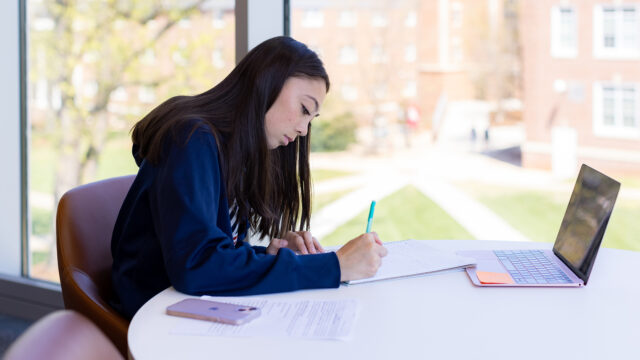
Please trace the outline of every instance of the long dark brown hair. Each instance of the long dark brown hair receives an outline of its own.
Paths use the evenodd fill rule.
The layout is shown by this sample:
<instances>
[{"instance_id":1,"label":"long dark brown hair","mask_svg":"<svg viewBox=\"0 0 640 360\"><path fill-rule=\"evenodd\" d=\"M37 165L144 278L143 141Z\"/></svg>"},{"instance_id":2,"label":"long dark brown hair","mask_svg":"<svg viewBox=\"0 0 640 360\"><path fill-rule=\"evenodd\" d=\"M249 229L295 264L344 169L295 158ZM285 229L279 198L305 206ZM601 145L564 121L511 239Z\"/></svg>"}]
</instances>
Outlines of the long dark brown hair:
<instances>
[{"instance_id":1,"label":"long dark brown hair","mask_svg":"<svg viewBox=\"0 0 640 360\"><path fill-rule=\"evenodd\" d=\"M299 219L299 230L308 230L311 213L311 188L309 162L310 140L310 124L307 136L298 136L291 144L272 150L268 149L265 131L265 114L275 101L288 77L302 77L323 79L328 92L330 83L322 63L316 54L305 45L289 37L276 37L263 42L250 51L224 80L209 90L194 96L177 96L167 100L153 110L135 125L132 131L133 144L138 146L138 156L154 164L160 163L163 159L164 144L169 139L176 140L176 130L198 118L207 124L217 140L229 204L237 204L237 219L246 219L261 236L281 237L288 231L294 230ZM241 220L239 232L247 230Z\"/></svg>"}]
</instances>

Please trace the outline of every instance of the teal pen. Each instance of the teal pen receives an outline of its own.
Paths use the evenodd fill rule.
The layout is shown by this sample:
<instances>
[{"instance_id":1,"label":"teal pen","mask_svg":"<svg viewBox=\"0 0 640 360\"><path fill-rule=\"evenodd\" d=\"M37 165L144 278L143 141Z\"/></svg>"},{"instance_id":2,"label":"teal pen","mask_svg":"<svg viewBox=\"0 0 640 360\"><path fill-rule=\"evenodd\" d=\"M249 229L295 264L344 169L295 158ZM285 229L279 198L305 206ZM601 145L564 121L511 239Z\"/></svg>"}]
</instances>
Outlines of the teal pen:
<instances>
[{"instance_id":1,"label":"teal pen","mask_svg":"<svg viewBox=\"0 0 640 360\"><path fill-rule=\"evenodd\" d=\"M371 230L372 223L376 201L372 201L370 207L370 209L368 217L367 225L366 229L366 233L369 233Z\"/></svg>"}]
</instances>

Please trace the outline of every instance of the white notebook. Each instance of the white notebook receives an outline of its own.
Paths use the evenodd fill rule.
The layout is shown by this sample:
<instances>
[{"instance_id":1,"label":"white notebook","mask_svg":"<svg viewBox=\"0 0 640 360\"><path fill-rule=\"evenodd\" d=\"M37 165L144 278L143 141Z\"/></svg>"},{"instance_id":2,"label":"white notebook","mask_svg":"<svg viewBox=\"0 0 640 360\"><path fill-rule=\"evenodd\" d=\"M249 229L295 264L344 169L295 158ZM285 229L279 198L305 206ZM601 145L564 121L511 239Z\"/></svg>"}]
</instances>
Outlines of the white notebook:
<instances>
[{"instance_id":1,"label":"white notebook","mask_svg":"<svg viewBox=\"0 0 640 360\"><path fill-rule=\"evenodd\" d=\"M454 253L433 248L424 241L410 239L408 240L384 243L388 251L388 255L382 259L382 263L376 275L370 278L350 281L346 284L355 284L427 274L447 270L460 269L477 264L474 258L459 256Z\"/></svg>"}]
</instances>

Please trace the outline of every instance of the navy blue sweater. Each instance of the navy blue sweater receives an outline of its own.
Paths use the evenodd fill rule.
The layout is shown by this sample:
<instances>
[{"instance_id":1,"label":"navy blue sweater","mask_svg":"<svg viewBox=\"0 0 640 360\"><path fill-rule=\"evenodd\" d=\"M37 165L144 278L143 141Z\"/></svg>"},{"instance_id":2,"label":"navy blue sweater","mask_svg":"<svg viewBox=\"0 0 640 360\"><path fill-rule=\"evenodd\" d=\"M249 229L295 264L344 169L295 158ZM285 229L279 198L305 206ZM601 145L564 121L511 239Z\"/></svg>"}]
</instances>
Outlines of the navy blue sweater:
<instances>
[{"instance_id":1,"label":"navy blue sweater","mask_svg":"<svg viewBox=\"0 0 640 360\"><path fill-rule=\"evenodd\" d=\"M163 159L157 166L138 157L135 145L133 151L139 170L121 208L114 228L111 247L113 259L112 276L114 295L109 302L129 320L143 304L156 294L170 286L181 292L193 295L246 295L290 291L300 289L338 287L340 278L339 262L334 252L312 255L298 255L284 247L275 255L266 254L266 247L252 246L243 241L245 234L240 235L237 242L233 243L228 202L220 166L215 138L205 125L199 127L184 146L189 132L184 132L176 142L171 142Z\"/></svg>"}]
</instances>

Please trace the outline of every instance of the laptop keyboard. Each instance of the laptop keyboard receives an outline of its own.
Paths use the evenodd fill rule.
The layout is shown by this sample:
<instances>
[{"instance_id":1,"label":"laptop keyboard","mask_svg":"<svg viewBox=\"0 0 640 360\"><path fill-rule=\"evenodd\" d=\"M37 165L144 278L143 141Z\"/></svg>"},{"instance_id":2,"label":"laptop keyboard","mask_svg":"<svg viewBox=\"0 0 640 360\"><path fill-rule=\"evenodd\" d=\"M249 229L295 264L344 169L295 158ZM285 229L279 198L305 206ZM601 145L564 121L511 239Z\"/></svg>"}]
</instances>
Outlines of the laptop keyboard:
<instances>
[{"instance_id":1,"label":"laptop keyboard","mask_svg":"<svg viewBox=\"0 0 640 360\"><path fill-rule=\"evenodd\" d=\"M565 273L554 263L545 256L543 251L539 250L497 250L493 252L503 264L515 282L519 284L562 284L571 283L571 281Z\"/></svg>"}]
</instances>

